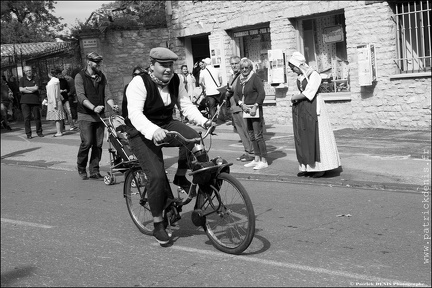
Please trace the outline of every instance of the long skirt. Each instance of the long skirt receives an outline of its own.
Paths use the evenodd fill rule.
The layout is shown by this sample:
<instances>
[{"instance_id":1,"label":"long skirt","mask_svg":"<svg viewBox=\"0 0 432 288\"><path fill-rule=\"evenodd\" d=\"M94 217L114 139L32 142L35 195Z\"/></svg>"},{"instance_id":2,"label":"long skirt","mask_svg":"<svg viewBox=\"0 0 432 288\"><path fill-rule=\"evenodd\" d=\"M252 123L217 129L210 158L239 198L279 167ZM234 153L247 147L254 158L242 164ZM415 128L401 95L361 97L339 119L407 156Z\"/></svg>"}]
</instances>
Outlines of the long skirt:
<instances>
[{"instance_id":1,"label":"long skirt","mask_svg":"<svg viewBox=\"0 0 432 288\"><path fill-rule=\"evenodd\" d=\"M67 117L66 116L63 106L63 105L61 101L58 101L57 105L57 109L54 108L54 105L48 103L47 110L46 120L55 120L53 121L63 120Z\"/></svg>"},{"instance_id":2,"label":"long skirt","mask_svg":"<svg viewBox=\"0 0 432 288\"><path fill-rule=\"evenodd\" d=\"M320 95L317 95L318 106L320 111L318 117L319 140L320 152L320 162L315 162L314 165L309 165L299 164L299 171L315 172L326 171L335 169L341 166L341 162L336 143L335 137L323 99Z\"/></svg>"}]
</instances>

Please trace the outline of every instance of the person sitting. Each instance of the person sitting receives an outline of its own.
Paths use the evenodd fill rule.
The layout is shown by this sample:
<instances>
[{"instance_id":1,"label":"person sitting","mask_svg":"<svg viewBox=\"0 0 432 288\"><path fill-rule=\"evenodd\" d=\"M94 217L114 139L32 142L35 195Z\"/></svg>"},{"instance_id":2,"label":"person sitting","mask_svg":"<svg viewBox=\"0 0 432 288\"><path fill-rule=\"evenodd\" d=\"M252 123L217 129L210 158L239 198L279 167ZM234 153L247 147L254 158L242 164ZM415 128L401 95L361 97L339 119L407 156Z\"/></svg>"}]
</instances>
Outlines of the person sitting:
<instances>
[{"instance_id":1,"label":"person sitting","mask_svg":"<svg viewBox=\"0 0 432 288\"><path fill-rule=\"evenodd\" d=\"M166 230L166 224L163 220L163 211L169 200L174 198L169 183L164 165L164 160L161 146L157 146L153 141L161 141L166 138L167 131L177 131L188 139L199 137L198 132L180 121L173 119L173 110L175 105L179 105L182 113L192 121L205 127L210 127L212 122L205 118L191 101L185 88L178 75L174 73L173 63L178 59L177 55L167 48L157 47L150 50L150 66L148 72L133 78L126 89L127 105L127 117L124 122L133 130L128 132L128 139L133 152L137 158L143 171L149 179L147 187L149 205L153 217L154 227L153 235L161 245L167 244L170 238ZM185 176L189 166L187 153L193 148L193 142L186 147L180 147L177 169L173 183L188 191L191 184ZM172 147L177 146L173 143Z\"/></svg>"}]
</instances>

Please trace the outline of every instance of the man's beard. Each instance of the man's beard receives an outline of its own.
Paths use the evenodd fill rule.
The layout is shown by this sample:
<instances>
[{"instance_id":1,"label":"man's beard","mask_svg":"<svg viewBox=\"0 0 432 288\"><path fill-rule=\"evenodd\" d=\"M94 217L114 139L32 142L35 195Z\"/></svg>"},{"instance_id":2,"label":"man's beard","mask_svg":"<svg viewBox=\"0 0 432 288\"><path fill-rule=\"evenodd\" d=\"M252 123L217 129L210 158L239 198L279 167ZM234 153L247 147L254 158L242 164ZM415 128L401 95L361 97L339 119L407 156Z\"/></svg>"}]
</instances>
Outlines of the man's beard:
<instances>
[{"instance_id":1,"label":"man's beard","mask_svg":"<svg viewBox=\"0 0 432 288\"><path fill-rule=\"evenodd\" d=\"M91 67L91 70L96 74L100 73L99 72L99 70L95 67Z\"/></svg>"}]
</instances>

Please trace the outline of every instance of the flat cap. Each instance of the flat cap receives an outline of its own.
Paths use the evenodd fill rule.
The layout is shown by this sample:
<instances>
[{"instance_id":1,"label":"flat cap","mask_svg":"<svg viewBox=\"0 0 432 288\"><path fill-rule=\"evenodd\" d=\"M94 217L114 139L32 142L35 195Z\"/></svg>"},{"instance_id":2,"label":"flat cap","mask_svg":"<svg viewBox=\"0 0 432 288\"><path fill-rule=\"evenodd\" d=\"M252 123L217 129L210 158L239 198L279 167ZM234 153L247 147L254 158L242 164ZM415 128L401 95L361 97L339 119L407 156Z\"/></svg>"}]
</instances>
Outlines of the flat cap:
<instances>
[{"instance_id":1,"label":"flat cap","mask_svg":"<svg viewBox=\"0 0 432 288\"><path fill-rule=\"evenodd\" d=\"M86 58L90 61L98 63L102 61L103 59L104 58L95 52L90 52L90 53L86 55Z\"/></svg>"},{"instance_id":2,"label":"flat cap","mask_svg":"<svg viewBox=\"0 0 432 288\"><path fill-rule=\"evenodd\" d=\"M156 48L152 48L149 55L152 59L158 62L164 63L167 62L173 62L177 60L178 58L178 56L173 52L167 48L162 47L158 47Z\"/></svg>"}]
</instances>

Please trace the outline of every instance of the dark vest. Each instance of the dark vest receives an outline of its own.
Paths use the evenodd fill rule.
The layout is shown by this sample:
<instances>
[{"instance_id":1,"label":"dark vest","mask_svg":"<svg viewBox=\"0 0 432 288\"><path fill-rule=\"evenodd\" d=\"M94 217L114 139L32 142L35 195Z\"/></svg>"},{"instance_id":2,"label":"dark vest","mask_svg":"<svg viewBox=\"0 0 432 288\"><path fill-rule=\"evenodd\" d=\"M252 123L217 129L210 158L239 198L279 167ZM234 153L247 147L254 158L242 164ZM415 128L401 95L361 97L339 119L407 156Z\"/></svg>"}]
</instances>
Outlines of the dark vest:
<instances>
[{"instance_id":1,"label":"dark vest","mask_svg":"<svg viewBox=\"0 0 432 288\"><path fill-rule=\"evenodd\" d=\"M299 163L306 165L308 164L312 166L316 162L320 162L320 155L318 121L316 110L317 109L316 102L316 95L312 101L305 99L292 106L294 137L297 158ZM305 78L301 83L297 79L297 86L302 93L304 91L308 83Z\"/></svg>"},{"instance_id":2,"label":"dark vest","mask_svg":"<svg viewBox=\"0 0 432 288\"><path fill-rule=\"evenodd\" d=\"M63 105L67 100L68 102L68 93L70 90L69 85L66 79L62 78L59 78L60 86L60 90L68 90L65 92L61 92L62 97L63 97L62 101Z\"/></svg>"},{"instance_id":3,"label":"dark vest","mask_svg":"<svg viewBox=\"0 0 432 288\"><path fill-rule=\"evenodd\" d=\"M83 83L85 94L89 101L95 106L101 105L105 106L105 94L106 78L104 74L100 72L100 75L102 78L100 82L96 82L94 86L91 76L87 75L83 69L79 73L83 79ZM86 114L94 114L95 112L88 108L83 105L78 101L77 110L78 112Z\"/></svg>"},{"instance_id":4,"label":"dark vest","mask_svg":"<svg viewBox=\"0 0 432 288\"><path fill-rule=\"evenodd\" d=\"M146 99L143 110L143 114L153 123L156 125L161 126L168 123L173 120L173 115L174 107L178 101L178 97L180 80L177 74L175 74L168 85L169 95L170 93L171 103L165 107L158 89L158 85L154 82L153 82L148 74L144 74L139 76L142 77L147 93ZM126 117L125 120L126 125L134 129L130 129L128 132L131 137L137 135L138 132L135 128L130 121L130 119ZM123 115L128 115L127 109L127 104L123 106L124 108ZM122 100L127 103L126 97Z\"/></svg>"}]
</instances>

